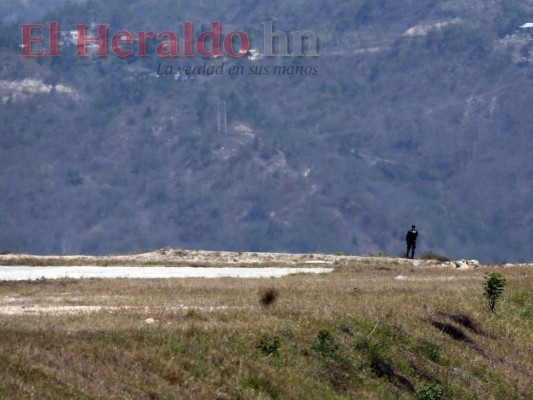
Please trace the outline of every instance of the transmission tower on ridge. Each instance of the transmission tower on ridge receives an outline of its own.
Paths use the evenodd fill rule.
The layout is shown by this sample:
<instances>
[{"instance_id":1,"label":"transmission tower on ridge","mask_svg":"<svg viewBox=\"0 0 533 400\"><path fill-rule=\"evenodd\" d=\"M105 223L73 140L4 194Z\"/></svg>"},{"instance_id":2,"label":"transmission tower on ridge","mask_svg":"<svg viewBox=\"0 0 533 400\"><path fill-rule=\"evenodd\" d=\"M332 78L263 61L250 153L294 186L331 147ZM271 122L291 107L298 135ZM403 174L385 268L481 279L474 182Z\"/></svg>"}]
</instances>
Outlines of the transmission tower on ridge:
<instances>
[{"instance_id":1,"label":"transmission tower on ridge","mask_svg":"<svg viewBox=\"0 0 533 400\"><path fill-rule=\"evenodd\" d=\"M218 100L218 134L220 135L222 134L227 135L227 111L226 102L222 100Z\"/></svg>"}]
</instances>

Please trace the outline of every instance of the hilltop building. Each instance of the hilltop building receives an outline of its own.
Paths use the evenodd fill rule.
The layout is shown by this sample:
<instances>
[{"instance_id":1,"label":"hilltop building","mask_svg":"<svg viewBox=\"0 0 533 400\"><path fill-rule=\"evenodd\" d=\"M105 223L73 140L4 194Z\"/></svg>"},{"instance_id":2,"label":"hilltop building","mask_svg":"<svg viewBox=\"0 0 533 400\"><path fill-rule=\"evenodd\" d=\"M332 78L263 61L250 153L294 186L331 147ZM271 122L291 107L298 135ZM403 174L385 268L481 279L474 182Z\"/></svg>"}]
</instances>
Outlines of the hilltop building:
<instances>
[{"instance_id":1,"label":"hilltop building","mask_svg":"<svg viewBox=\"0 0 533 400\"><path fill-rule=\"evenodd\" d=\"M520 28L521 30L529 33L533 33L533 22L530 22L526 23L522 24L524 25L519 26L519 30Z\"/></svg>"},{"instance_id":2,"label":"hilltop building","mask_svg":"<svg viewBox=\"0 0 533 400\"><path fill-rule=\"evenodd\" d=\"M64 45L65 44L70 44L75 45L77 44L78 36L78 32L77 30L73 30L71 31L60 31L60 44Z\"/></svg>"}]
</instances>

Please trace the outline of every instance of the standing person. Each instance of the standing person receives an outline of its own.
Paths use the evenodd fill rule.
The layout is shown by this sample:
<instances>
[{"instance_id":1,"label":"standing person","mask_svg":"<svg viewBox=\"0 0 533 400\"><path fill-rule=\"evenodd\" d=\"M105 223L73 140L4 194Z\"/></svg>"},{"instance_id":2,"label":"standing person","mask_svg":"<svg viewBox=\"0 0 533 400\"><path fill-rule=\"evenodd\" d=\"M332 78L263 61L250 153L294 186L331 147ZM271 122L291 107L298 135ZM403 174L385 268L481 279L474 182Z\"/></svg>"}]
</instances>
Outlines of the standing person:
<instances>
[{"instance_id":1,"label":"standing person","mask_svg":"<svg viewBox=\"0 0 533 400\"><path fill-rule=\"evenodd\" d=\"M410 230L407 232L406 237L407 250L406 257L409 258L413 259L416 247L416 241L418 236L418 232L416 229L415 225L412 225ZM412 251L411 257L409 257L409 252Z\"/></svg>"}]
</instances>

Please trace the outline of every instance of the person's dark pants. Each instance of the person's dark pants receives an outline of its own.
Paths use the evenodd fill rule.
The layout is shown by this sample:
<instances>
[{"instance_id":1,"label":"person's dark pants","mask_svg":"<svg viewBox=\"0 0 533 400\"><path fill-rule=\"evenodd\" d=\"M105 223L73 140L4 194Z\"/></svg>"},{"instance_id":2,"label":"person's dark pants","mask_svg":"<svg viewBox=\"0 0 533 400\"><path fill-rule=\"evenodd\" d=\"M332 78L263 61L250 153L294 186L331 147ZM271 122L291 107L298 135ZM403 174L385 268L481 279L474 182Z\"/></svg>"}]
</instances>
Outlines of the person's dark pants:
<instances>
[{"instance_id":1,"label":"person's dark pants","mask_svg":"<svg viewBox=\"0 0 533 400\"><path fill-rule=\"evenodd\" d=\"M414 256L416 247L416 243L409 243L408 241L407 246L407 252L406 257L409 258L414 259ZM409 256L410 251L412 252L411 256Z\"/></svg>"}]
</instances>

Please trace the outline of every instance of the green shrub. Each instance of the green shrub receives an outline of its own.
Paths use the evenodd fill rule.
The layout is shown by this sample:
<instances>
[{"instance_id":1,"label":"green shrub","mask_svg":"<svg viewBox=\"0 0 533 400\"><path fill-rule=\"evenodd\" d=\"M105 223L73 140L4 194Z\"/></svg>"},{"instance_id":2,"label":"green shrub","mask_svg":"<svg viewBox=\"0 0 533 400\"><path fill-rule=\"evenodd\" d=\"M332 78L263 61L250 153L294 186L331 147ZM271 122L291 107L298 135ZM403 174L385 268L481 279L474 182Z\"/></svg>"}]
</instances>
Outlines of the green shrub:
<instances>
[{"instance_id":1,"label":"green shrub","mask_svg":"<svg viewBox=\"0 0 533 400\"><path fill-rule=\"evenodd\" d=\"M494 312L497 300L501 295L505 286L506 282L504 276L498 273L492 273L487 276L484 289L484 295L487 299L488 303L488 307L490 311Z\"/></svg>"},{"instance_id":2,"label":"green shrub","mask_svg":"<svg viewBox=\"0 0 533 400\"><path fill-rule=\"evenodd\" d=\"M430 384L421 387L417 391L415 395L415 400L444 400L444 391L442 387L437 384Z\"/></svg>"},{"instance_id":3,"label":"green shrub","mask_svg":"<svg viewBox=\"0 0 533 400\"><path fill-rule=\"evenodd\" d=\"M325 356L331 356L335 354L338 349L338 345L335 341L328 330L321 330L317 336L317 341L314 345L312 349L318 352Z\"/></svg>"},{"instance_id":4,"label":"green shrub","mask_svg":"<svg viewBox=\"0 0 533 400\"><path fill-rule=\"evenodd\" d=\"M280 346L281 345L281 341L279 336L273 336L264 334L266 335L262 335L256 347L265 355L278 355Z\"/></svg>"},{"instance_id":5,"label":"green shrub","mask_svg":"<svg viewBox=\"0 0 533 400\"><path fill-rule=\"evenodd\" d=\"M428 342L424 342L423 344L419 346L419 348L422 354L423 354L429 359L434 362L439 362L441 358L440 349L438 345Z\"/></svg>"}]
</instances>

